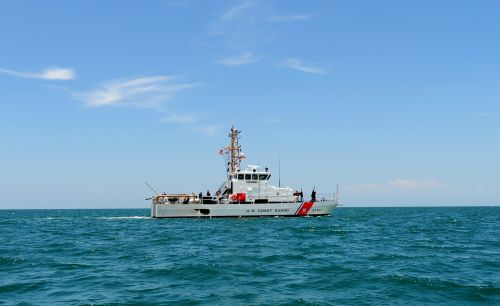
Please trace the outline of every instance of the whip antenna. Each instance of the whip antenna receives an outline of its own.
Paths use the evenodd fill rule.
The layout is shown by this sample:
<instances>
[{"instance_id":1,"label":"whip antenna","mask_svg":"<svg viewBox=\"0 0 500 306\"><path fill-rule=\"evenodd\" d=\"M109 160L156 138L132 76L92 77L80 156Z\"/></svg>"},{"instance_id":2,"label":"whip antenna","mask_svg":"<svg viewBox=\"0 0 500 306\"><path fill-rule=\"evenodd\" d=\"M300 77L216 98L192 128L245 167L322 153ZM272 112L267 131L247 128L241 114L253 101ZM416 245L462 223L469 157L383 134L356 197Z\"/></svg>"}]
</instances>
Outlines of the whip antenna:
<instances>
[{"instance_id":1,"label":"whip antenna","mask_svg":"<svg viewBox=\"0 0 500 306\"><path fill-rule=\"evenodd\" d=\"M279 189L281 186L281 159L280 148L279 150L279 171L278 175L279 179Z\"/></svg>"},{"instance_id":2,"label":"whip antenna","mask_svg":"<svg viewBox=\"0 0 500 306\"><path fill-rule=\"evenodd\" d=\"M145 183L155 194L159 194L158 193L152 186L151 188L151 185L147 183L149 182L145 182Z\"/></svg>"}]
</instances>

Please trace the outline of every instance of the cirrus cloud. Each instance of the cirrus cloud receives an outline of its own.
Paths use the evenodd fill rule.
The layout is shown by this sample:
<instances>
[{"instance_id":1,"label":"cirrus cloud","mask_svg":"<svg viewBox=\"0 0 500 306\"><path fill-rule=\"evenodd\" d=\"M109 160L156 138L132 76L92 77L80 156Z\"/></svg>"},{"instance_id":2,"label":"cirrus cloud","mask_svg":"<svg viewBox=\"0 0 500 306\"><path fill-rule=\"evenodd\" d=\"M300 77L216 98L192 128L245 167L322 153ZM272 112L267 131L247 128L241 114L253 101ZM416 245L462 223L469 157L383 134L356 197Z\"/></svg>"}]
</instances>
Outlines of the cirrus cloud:
<instances>
[{"instance_id":1,"label":"cirrus cloud","mask_svg":"<svg viewBox=\"0 0 500 306\"><path fill-rule=\"evenodd\" d=\"M301 60L293 58L287 58L289 59L285 59L282 63L283 66L306 73L313 74L325 74L326 72L324 69L305 65Z\"/></svg>"},{"instance_id":2,"label":"cirrus cloud","mask_svg":"<svg viewBox=\"0 0 500 306\"><path fill-rule=\"evenodd\" d=\"M431 179L396 179L391 181L383 183L365 183L357 185L346 186L346 190L353 192L378 191L413 191L434 190L438 190L449 186L439 180Z\"/></svg>"},{"instance_id":3,"label":"cirrus cloud","mask_svg":"<svg viewBox=\"0 0 500 306\"><path fill-rule=\"evenodd\" d=\"M24 72L12 70L8 69L0 68L0 73L2 73L17 77L24 78L36 79L49 80L71 80L76 78L76 74L74 70L70 68L50 67L41 72Z\"/></svg>"},{"instance_id":4,"label":"cirrus cloud","mask_svg":"<svg viewBox=\"0 0 500 306\"><path fill-rule=\"evenodd\" d=\"M309 20L313 18L313 15L307 14L298 14L294 15L284 15L270 16L268 19L268 21L273 22L288 22L305 21Z\"/></svg>"},{"instance_id":5,"label":"cirrus cloud","mask_svg":"<svg viewBox=\"0 0 500 306\"><path fill-rule=\"evenodd\" d=\"M253 53L251 52L245 52L234 56L223 58L218 60L217 63L219 63L226 66L231 66L233 67L240 66L257 62L259 59L255 57Z\"/></svg>"},{"instance_id":6,"label":"cirrus cloud","mask_svg":"<svg viewBox=\"0 0 500 306\"><path fill-rule=\"evenodd\" d=\"M99 87L85 92L74 92L73 96L88 106L94 107L98 107L118 105L124 105L133 106L141 108L155 108L160 109L163 102L169 100L175 95L181 92L194 87L199 83L191 83L179 82L178 77L174 76L159 75L155 76L128 78L110 81L106 82Z\"/></svg>"}]
</instances>

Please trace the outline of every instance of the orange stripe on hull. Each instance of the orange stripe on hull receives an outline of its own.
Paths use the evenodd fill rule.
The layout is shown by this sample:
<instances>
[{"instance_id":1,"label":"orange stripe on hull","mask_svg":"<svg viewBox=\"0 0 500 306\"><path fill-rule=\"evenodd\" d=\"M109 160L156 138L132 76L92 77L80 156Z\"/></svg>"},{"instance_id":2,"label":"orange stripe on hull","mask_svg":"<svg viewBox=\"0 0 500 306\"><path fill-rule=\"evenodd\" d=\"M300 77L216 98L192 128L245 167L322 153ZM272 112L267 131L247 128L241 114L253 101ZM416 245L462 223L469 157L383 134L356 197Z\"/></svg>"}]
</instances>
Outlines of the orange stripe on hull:
<instances>
[{"instance_id":1,"label":"orange stripe on hull","mask_svg":"<svg viewBox=\"0 0 500 306\"><path fill-rule=\"evenodd\" d=\"M300 207L296 213L296 215L303 216L307 215L310 210L314 204L314 202L310 201L312 202L304 202Z\"/></svg>"}]
</instances>

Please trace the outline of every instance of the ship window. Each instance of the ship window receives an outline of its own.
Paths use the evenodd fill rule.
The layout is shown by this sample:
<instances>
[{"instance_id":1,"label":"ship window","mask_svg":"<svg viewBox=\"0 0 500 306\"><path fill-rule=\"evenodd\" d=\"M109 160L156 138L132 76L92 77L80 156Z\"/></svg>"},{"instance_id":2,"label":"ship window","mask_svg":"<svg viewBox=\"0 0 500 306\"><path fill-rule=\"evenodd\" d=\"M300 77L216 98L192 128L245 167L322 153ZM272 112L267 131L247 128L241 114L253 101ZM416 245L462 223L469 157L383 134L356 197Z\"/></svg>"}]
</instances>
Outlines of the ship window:
<instances>
[{"instance_id":1,"label":"ship window","mask_svg":"<svg viewBox=\"0 0 500 306\"><path fill-rule=\"evenodd\" d=\"M244 175L242 174L238 174L238 180L243 180L244 179Z\"/></svg>"},{"instance_id":2,"label":"ship window","mask_svg":"<svg viewBox=\"0 0 500 306\"><path fill-rule=\"evenodd\" d=\"M267 175L265 174L259 174L259 180L266 180L267 179Z\"/></svg>"},{"instance_id":3,"label":"ship window","mask_svg":"<svg viewBox=\"0 0 500 306\"><path fill-rule=\"evenodd\" d=\"M245 174L245 179L247 180L251 180L251 174Z\"/></svg>"},{"instance_id":4,"label":"ship window","mask_svg":"<svg viewBox=\"0 0 500 306\"><path fill-rule=\"evenodd\" d=\"M252 180L257 180L258 179L258 175L256 174L252 174Z\"/></svg>"}]
</instances>

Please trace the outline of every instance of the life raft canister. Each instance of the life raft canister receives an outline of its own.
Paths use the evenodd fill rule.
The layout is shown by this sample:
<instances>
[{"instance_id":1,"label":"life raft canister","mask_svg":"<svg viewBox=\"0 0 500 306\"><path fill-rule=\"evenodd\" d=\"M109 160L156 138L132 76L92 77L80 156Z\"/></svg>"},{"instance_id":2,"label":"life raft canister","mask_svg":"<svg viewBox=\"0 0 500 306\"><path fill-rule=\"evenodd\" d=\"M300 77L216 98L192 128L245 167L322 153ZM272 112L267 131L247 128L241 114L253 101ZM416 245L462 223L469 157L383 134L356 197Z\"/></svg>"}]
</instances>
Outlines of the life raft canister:
<instances>
[{"instance_id":1,"label":"life raft canister","mask_svg":"<svg viewBox=\"0 0 500 306\"><path fill-rule=\"evenodd\" d=\"M246 193L238 193L231 195L231 200L234 202L246 202Z\"/></svg>"}]
</instances>

